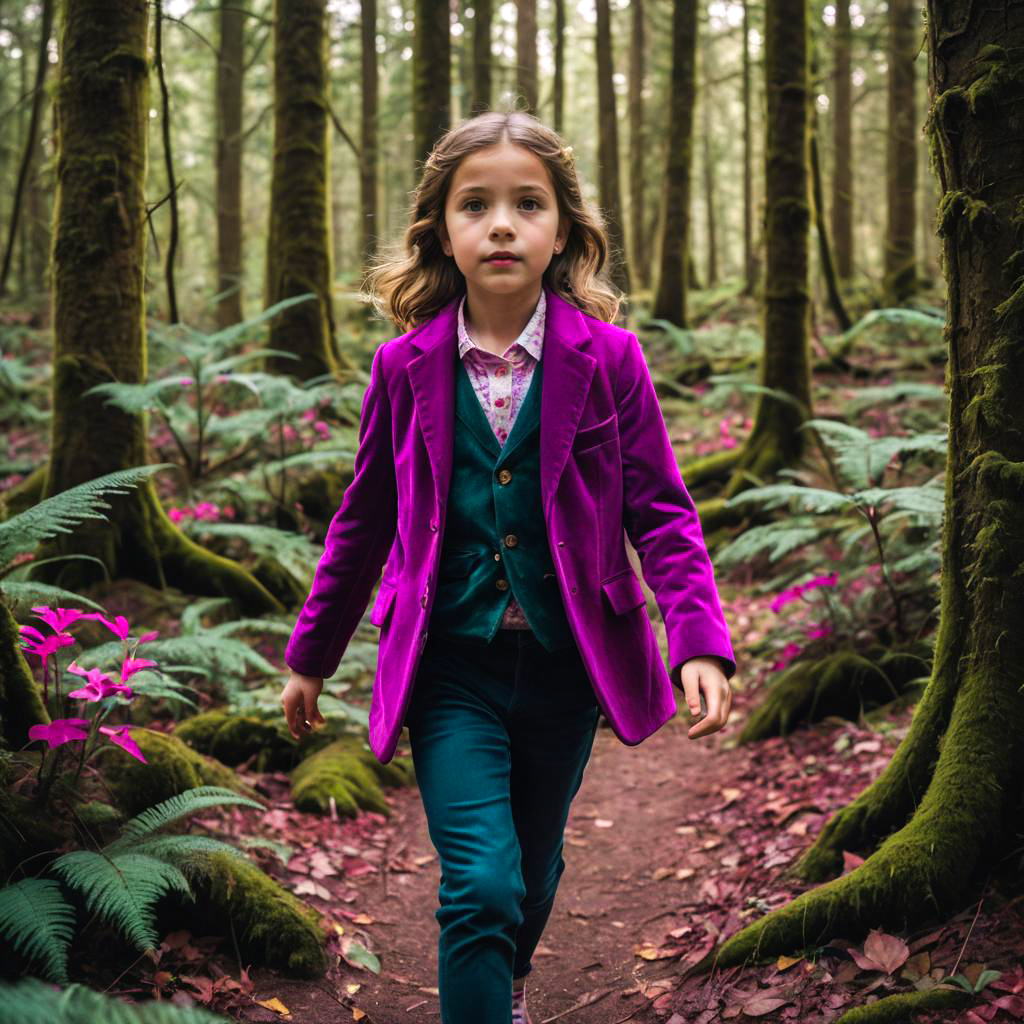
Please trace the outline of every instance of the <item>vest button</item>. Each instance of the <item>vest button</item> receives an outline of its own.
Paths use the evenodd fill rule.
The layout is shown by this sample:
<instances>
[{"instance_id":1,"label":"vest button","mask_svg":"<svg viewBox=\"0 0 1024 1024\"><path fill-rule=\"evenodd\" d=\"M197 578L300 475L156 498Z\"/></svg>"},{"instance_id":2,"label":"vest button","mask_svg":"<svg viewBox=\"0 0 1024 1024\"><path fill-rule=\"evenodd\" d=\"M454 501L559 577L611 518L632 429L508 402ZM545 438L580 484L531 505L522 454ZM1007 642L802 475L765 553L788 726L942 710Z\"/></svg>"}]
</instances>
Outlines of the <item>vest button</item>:
<instances>
[{"instance_id":1,"label":"vest button","mask_svg":"<svg viewBox=\"0 0 1024 1024\"><path fill-rule=\"evenodd\" d=\"M503 485L507 484L511 480L512 476L511 472L507 469L504 468L498 471L498 480Z\"/></svg>"},{"instance_id":2,"label":"vest button","mask_svg":"<svg viewBox=\"0 0 1024 1024\"><path fill-rule=\"evenodd\" d=\"M501 578L497 580L495 584L498 589L503 591L508 589L509 584L507 579Z\"/></svg>"},{"instance_id":3,"label":"vest button","mask_svg":"<svg viewBox=\"0 0 1024 1024\"><path fill-rule=\"evenodd\" d=\"M513 534L507 534L504 539L504 543L506 547L515 547L518 543L518 538Z\"/></svg>"}]
</instances>

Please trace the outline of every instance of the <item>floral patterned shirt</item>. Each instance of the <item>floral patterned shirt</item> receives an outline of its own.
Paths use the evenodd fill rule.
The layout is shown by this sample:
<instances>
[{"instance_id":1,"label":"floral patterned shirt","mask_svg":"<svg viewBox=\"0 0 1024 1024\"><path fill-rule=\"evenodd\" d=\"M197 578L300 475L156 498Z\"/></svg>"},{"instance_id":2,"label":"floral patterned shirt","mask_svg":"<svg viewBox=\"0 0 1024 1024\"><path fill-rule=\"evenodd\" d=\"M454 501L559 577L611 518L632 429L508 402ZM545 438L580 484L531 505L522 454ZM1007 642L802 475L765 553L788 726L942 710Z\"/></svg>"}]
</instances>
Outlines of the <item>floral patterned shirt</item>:
<instances>
[{"instance_id":1,"label":"floral patterned shirt","mask_svg":"<svg viewBox=\"0 0 1024 1024\"><path fill-rule=\"evenodd\" d=\"M543 288L534 312L518 338L509 344L502 355L497 355L477 345L468 332L464 319L465 295L458 307L458 341L459 353L483 410L500 444L504 445L532 379L534 368L541 357L545 329L546 299ZM531 628L513 594L509 600L499 628L527 629Z\"/></svg>"}]
</instances>

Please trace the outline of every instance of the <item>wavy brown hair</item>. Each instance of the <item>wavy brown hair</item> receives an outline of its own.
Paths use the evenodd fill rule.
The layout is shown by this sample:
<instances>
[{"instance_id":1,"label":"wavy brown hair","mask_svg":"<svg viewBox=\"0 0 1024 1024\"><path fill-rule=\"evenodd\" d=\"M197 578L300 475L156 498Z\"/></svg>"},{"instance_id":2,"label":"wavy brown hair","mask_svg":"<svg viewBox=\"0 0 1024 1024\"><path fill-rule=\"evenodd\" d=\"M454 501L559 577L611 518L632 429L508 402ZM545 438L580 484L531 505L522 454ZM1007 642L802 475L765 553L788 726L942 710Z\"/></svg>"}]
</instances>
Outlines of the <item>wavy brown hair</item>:
<instances>
[{"instance_id":1,"label":"wavy brown hair","mask_svg":"<svg viewBox=\"0 0 1024 1024\"><path fill-rule=\"evenodd\" d=\"M425 323L452 299L466 292L465 276L442 249L439 234L451 181L461 160L475 151L507 141L531 150L547 168L560 212L570 225L564 248L553 256L541 279L550 289L588 315L610 322L616 317L622 298L602 272L611 251L601 211L583 196L571 146L566 146L560 136L526 111L514 109L505 111L488 111L462 121L441 136L426 159L409 211L409 223L402 240L385 248L366 275L361 297L368 300L380 316L387 317L404 332Z\"/></svg>"}]
</instances>

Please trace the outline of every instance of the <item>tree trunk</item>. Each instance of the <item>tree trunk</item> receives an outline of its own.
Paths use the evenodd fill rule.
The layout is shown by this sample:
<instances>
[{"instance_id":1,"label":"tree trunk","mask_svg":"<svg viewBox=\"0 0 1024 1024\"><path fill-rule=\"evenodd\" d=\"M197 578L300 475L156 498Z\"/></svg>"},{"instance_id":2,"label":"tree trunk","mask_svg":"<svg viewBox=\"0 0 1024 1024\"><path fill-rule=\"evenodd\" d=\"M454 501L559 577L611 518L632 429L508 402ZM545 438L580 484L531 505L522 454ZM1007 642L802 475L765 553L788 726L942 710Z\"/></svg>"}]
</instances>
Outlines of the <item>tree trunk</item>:
<instances>
[{"instance_id":1,"label":"tree trunk","mask_svg":"<svg viewBox=\"0 0 1024 1024\"><path fill-rule=\"evenodd\" d=\"M176 257L179 265L183 264L184 253L178 246L179 236L178 188L174 170L171 132L169 95L165 77L162 44L163 14L163 0L155 0L154 62L157 72L161 98L161 113L160 122L163 156L167 182L167 203L170 220L170 226L164 265L164 275L167 294L167 321L172 324L179 323L179 315L174 274Z\"/></svg>"},{"instance_id":2,"label":"tree trunk","mask_svg":"<svg viewBox=\"0 0 1024 1024\"><path fill-rule=\"evenodd\" d=\"M598 151L599 201L605 217L610 249L609 278L616 287L628 296L630 289L630 281L623 229L619 175L618 127L613 77L615 69L608 0L595 0L596 20L596 69L598 89Z\"/></svg>"},{"instance_id":3,"label":"tree trunk","mask_svg":"<svg viewBox=\"0 0 1024 1024\"><path fill-rule=\"evenodd\" d=\"M849 280L853 274L854 256L852 223L853 205L852 140L852 91L851 68L852 33L848 0L836 0L833 55L832 137L833 153L831 232L836 272L841 281Z\"/></svg>"},{"instance_id":4,"label":"tree trunk","mask_svg":"<svg viewBox=\"0 0 1024 1024\"><path fill-rule=\"evenodd\" d=\"M650 281L650 260L646 242L644 214L644 170L648 156L644 126L644 102L642 93L645 76L645 0L633 0L630 6L632 14L628 88L629 132L630 243L633 256L634 287L642 287Z\"/></svg>"},{"instance_id":5,"label":"tree trunk","mask_svg":"<svg viewBox=\"0 0 1024 1024\"><path fill-rule=\"evenodd\" d=\"M810 359L808 335L809 293L808 285L809 169L808 0L768 0L765 11L766 138L765 167L766 266L764 292L764 348L760 384L788 394L797 404L764 394L759 397L753 428L723 494L727 499L753 483L770 481L780 468L795 465L805 452L806 432L797 428L811 415Z\"/></svg>"},{"instance_id":6,"label":"tree trunk","mask_svg":"<svg viewBox=\"0 0 1024 1024\"><path fill-rule=\"evenodd\" d=\"M220 41L216 69L216 114L217 120L216 185L217 208L216 212L218 277L217 328L222 329L243 319L242 290L243 281L242 264L242 113L243 101L245 0L222 0L219 11Z\"/></svg>"},{"instance_id":7,"label":"tree trunk","mask_svg":"<svg viewBox=\"0 0 1024 1024\"><path fill-rule=\"evenodd\" d=\"M361 224L360 245L362 267L367 270L377 251L379 236L377 190L378 144L378 65L376 45L377 25L377 0L361 0L361 70L362 134L359 158Z\"/></svg>"},{"instance_id":8,"label":"tree trunk","mask_svg":"<svg viewBox=\"0 0 1024 1024\"><path fill-rule=\"evenodd\" d=\"M885 303L894 306L903 303L916 291L918 285L915 262L915 201L917 153L915 123L915 78L914 61L919 45L920 20L916 0L889 0L887 179L887 217L884 266L885 274Z\"/></svg>"},{"instance_id":9,"label":"tree trunk","mask_svg":"<svg viewBox=\"0 0 1024 1024\"><path fill-rule=\"evenodd\" d=\"M270 216L266 254L267 276L266 307L298 294L312 293L317 297L286 310L272 320L267 346L293 353L299 359L267 358L268 371L290 374L303 381L348 367L337 349L331 288L333 273L327 193L330 182L326 0L275 0L274 43L274 137Z\"/></svg>"},{"instance_id":10,"label":"tree trunk","mask_svg":"<svg viewBox=\"0 0 1024 1024\"><path fill-rule=\"evenodd\" d=\"M742 77L743 85L742 94L743 116L743 243L744 295L752 295L756 292L757 275L754 251L752 222L753 218L753 197L751 107L751 94L749 0L743 0L742 55Z\"/></svg>"},{"instance_id":11,"label":"tree trunk","mask_svg":"<svg viewBox=\"0 0 1024 1024\"><path fill-rule=\"evenodd\" d=\"M146 417L104 407L95 397L82 395L92 385L116 380L135 384L146 379L144 264L146 230L144 185L149 104L146 3L142 0L65 0L60 44L61 60L56 94L58 139L53 276L54 343L50 453L42 499L112 471L148 463ZM236 563L203 550L169 522L150 479L126 495L111 497L107 520L90 520L44 544L40 558L62 553L89 556L36 567L31 578L75 589L105 575L94 560L100 560L110 578L133 577L162 588L169 582L188 592L234 596L248 614L282 609L281 603Z\"/></svg>"},{"instance_id":12,"label":"tree trunk","mask_svg":"<svg viewBox=\"0 0 1024 1024\"><path fill-rule=\"evenodd\" d=\"M472 91L470 113L474 115L490 109L491 99L492 57L491 53L492 9L493 0L474 0L473 57Z\"/></svg>"},{"instance_id":13,"label":"tree trunk","mask_svg":"<svg viewBox=\"0 0 1024 1024\"><path fill-rule=\"evenodd\" d=\"M553 93L553 126L555 131L559 133L563 132L564 112L564 65L564 51L566 27L565 0L554 0L555 18Z\"/></svg>"},{"instance_id":14,"label":"tree trunk","mask_svg":"<svg viewBox=\"0 0 1024 1024\"><path fill-rule=\"evenodd\" d=\"M516 37L516 87L518 92L526 101L528 112L536 116L538 112L537 53L537 25L536 0L517 0L516 5L517 16Z\"/></svg>"},{"instance_id":15,"label":"tree trunk","mask_svg":"<svg viewBox=\"0 0 1024 1024\"><path fill-rule=\"evenodd\" d=\"M414 179L418 181L422 167L438 138L450 128L451 59L449 9L448 0L416 0L413 57Z\"/></svg>"},{"instance_id":16,"label":"tree trunk","mask_svg":"<svg viewBox=\"0 0 1024 1024\"><path fill-rule=\"evenodd\" d=\"M18 625L6 604L0 600L0 748L19 750L29 742L28 729L35 724L49 724L50 717L43 703L42 695L22 650Z\"/></svg>"},{"instance_id":17,"label":"tree trunk","mask_svg":"<svg viewBox=\"0 0 1024 1024\"><path fill-rule=\"evenodd\" d=\"M1019 400L1024 363L1020 340L1024 335L1024 225L1019 208L1024 189L1024 148L1017 142L1024 119L1024 6L979 9L968 0L928 0L929 78L933 100L926 128L942 191L938 217L948 295L945 337L948 345L949 441L943 526L940 615L931 680L914 713L908 734L879 778L833 818L793 869L802 879L828 881L739 932L708 957L722 967L745 962L754 950L759 960L817 945L836 935L856 944L873 928L924 928L975 901L978 884L1017 841L1024 762L1024 700L1019 669L1024 660L1024 574L1024 536L1020 497L1024 490L1024 406ZM844 849L868 858L841 877Z\"/></svg>"},{"instance_id":18,"label":"tree trunk","mask_svg":"<svg viewBox=\"0 0 1024 1024\"><path fill-rule=\"evenodd\" d=\"M702 117L702 155L704 186L704 195L707 241L707 278L706 287L713 288L718 282L717 230L715 217L714 196L715 158L712 145L711 90L711 82L713 74L712 61L713 57L712 52L713 40L709 26L701 50L702 76L704 87L701 99Z\"/></svg>"},{"instance_id":19,"label":"tree trunk","mask_svg":"<svg viewBox=\"0 0 1024 1024\"><path fill-rule=\"evenodd\" d=\"M8 226L7 240L0 269L0 297L7 295L7 285L19 223L19 216L23 207L22 199L29 181L33 157L36 153L39 125L44 103L47 97L44 86L48 65L48 50L54 15L53 0L43 0L39 31L34 92L28 126L24 139L23 153L13 196ZM26 62L23 55L22 64L24 70Z\"/></svg>"},{"instance_id":20,"label":"tree trunk","mask_svg":"<svg viewBox=\"0 0 1024 1024\"><path fill-rule=\"evenodd\" d=\"M692 280L690 273L690 218L694 107L696 96L695 64L697 33L697 4L677 0L672 7L672 51L668 119L665 127L667 146L661 209L658 269L651 314L653 318L663 318L683 328L688 327L687 296Z\"/></svg>"}]
</instances>

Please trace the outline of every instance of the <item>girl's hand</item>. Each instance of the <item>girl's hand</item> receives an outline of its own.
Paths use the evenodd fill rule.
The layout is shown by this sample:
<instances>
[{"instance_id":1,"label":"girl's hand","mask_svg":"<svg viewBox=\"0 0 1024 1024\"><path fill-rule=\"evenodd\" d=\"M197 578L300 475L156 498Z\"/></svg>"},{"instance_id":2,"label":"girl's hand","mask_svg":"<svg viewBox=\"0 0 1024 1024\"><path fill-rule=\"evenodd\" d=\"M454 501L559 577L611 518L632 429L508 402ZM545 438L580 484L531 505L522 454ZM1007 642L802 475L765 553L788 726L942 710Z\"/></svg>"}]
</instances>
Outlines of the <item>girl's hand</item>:
<instances>
[{"instance_id":1,"label":"girl's hand","mask_svg":"<svg viewBox=\"0 0 1024 1024\"><path fill-rule=\"evenodd\" d=\"M324 682L322 678L306 676L292 671L281 695L281 702L291 735L296 739L300 739L299 726L305 733L324 724L325 720L317 708L317 700L323 688Z\"/></svg>"},{"instance_id":2,"label":"girl's hand","mask_svg":"<svg viewBox=\"0 0 1024 1024\"><path fill-rule=\"evenodd\" d=\"M726 724L731 710L732 691L716 657L708 656L698 656L689 659L682 664L680 672L682 685L692 717L698 715L702 704L706 705L706 716L689 728L688 735L691 739L699 738L719 730Z\"/></svg>"}]
</instances>

